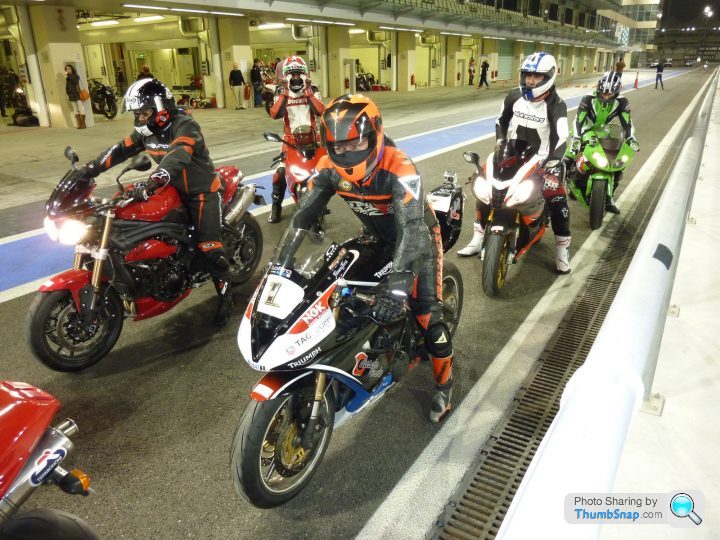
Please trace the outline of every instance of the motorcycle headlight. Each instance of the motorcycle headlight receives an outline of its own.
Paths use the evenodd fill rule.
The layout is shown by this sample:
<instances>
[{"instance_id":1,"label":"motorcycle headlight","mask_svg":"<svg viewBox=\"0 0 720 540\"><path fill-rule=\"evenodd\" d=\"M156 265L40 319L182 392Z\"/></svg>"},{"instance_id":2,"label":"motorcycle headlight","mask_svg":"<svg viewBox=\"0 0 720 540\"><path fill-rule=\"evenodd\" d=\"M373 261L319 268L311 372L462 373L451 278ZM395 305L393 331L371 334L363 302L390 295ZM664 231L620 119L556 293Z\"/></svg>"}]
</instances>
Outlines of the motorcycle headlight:
<instances>
[{"instance_id":1,"label":"motorcycle headlight","mask_svg":"<svg viewBox=\"0 0 720 540\"><path fill-rule=\"evenodd\" d=\"M476 198L483 203L490 204L491 198L491 185L484 177L477 175L473 182L473 192Z\"/></svg>"},{"instance_id":2,"label":"motorcycle headlight","mask_svg":"<svg viewBox=\"0 0 720 540\"><path fill-rule=\"evenodd\" d=\"M74 245L78 244L87 236L88 226L82 222L76 220L70 219L57 223L49 218L45 218L44 224L46 232L53 241L57 241L63 244L70 245Z\"/></svg>"},{"instance_id":3,"label":"motorcycle headlight","mask_svg":"<svg viewBox=\"0 0 720 540\"><path fill-rule=\"evenodd\" d=\"M629 159L627 155L623 155L614 162L613 167L614 168L618 168L623 166L628 160Z\"/></svg>"},{"instance_id":4,"label":"motorcycle headlight","mask_svg":"<svg viewBox=\"0 0 720 540\"><path fill-rule=\"evenodd\" d=\"M506 203L508 207L524 203L529 199L534 190L534 185L532 181L522 181L516 188L509 197L506 198Z\"/></svg>"},{"instance_id":5,"label":"motorcycle headlight","mask_svg":"<svg viewBox=\"0 0 720 540\"><path fill-rule=\"evenodd\" d=\"M608 166L608 160L605 156L598 152L594 152L592 156L593 161L599 166L599 167L604 168Z\"/></svg>"}]
</instances>

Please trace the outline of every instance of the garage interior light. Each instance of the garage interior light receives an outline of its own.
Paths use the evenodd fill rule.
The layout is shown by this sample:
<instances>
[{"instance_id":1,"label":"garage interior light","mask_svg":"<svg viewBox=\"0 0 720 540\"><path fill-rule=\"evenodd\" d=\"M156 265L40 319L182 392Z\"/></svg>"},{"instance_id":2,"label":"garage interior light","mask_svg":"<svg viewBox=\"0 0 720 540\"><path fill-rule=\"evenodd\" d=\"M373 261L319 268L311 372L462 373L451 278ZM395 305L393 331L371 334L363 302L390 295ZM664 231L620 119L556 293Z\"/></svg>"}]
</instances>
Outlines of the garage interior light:
<instances>
[{"instance_id":1,"label":"garage interior light","mask_svg":"<svg viewBox=\"0 0 720 540\"><path fill-rule=\"evenodd\" d=\"M149 16L142 16L134 18L134 22L146 22L162 20L164 19L164 16L160 15L151 15Z\"/></svg>"},{"instance_id":2,"label":"garage interior light","mask_svg":"<svg viewBox=\"0 0 720 540\"><path fill-rule=\"evenodd\" d=\"M296 22L314 23L319 24L333 24L341 26L355 26L355 23L343 22L332 21L322 20L312 20L304 18L298 18L288 17L284 19L287 21Z\"/></svg>"},{"instance_id":3,"label":"garage interior light","mask_svg":"<svg viewBox=\"0 0 720 540\"><path fill-rule=\"evenodd\" d=\"M191 9L185 8L184 8L170 8L170 11L177 12L199 13L203 13L206 14L210 12L206 10Z\"/></svg>"},{"instance_id":4,"label":"garage interior light","mask_svg":"<svg viewBox=\"0 0 720 540\"><path fill-rule=\"evenodd\" d=\"M466 37L472 37L472 35L470 34L459 33L453 32L440 32L441 35L448 35Z\"/></svg>"},{"instance_id":5,"label":"garage interior light","mask_svg":"<svg viewBox=\"0 0 720 540\"><path fill-rule=\"evenodd\" d=\"M166 7L151 6L143 5L127 4L123 4L123 7L141 9L157 10L166 11L170 9Z\"/></svg>"},{"instance_id":6,"label":"garage interior light","mask_svg":"<svg viewBox=\"0 0 720 540\"><path fill-rule=\"evenodd\" d=\"M242 13L234 13L226 12L214 11L210 11L210 14L219 15L232 16L243 17L246 16Z\"/></svg>"},{"instance_id":7,"label":"garage interior light","mask_svg":"<svg viewBox=\"0 0 720 540\"><path fill-rule=\"evenodd\" d=\"M91 26L98 27L117 25L119 24L119 20L111 19L113 20L108 20L96 21L91 23Z\"/></svg>"},{"instance_id":8,"label":"garage interior light","mask_svg":"<svg viewBox=\"0 0 720 540\"><path fill-rule=\"evenodd\" d=\"M344 26L355 26L355 23L341 22L334 22L335 25Z\"/></svg>"},{"instance_id":9,"label":"garage interior light","mask_svg":"<svg viewBox=\"0 0 720 540\"><path fill-rule=\"evenodd\" d=\"M263 23L259 25L255 28L263 30L268 29L283 29L287 27L288 26L283 23Z\"/></svg>"},{"instance_id":10,"label":"garage interior light","mask_svg":"<svg viewBox=\"0 0 720 540\"><path fill-rule=\"evenodd\" d=\"M348 30L349 35L350 34L358 34L365 33L365 30L360 28L352 28Z\"/></svg>"},{"instance_id":11,"label":"garage interior light","mask_svg":"<svg viewBox=\"0 0 720 540\"><path fill-rule=\"evenodd\" d=\"M379 29L410 32L417 33L421 33L424 31L420 29L398 28L400 27L379 26L378 27Z\"/></svg>"}]
</instances>

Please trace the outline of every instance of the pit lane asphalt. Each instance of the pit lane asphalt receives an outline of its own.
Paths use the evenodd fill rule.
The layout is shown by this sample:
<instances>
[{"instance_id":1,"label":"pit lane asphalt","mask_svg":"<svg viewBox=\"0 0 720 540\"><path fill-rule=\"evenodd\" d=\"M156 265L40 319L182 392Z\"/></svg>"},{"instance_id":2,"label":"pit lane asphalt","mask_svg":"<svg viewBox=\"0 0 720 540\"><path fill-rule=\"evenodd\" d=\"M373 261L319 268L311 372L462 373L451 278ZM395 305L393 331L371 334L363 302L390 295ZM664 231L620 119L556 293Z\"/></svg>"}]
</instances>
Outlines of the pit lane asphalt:
<instances>
[{"instance_id":1,"label":"pit lane asphalt","mask_svg":"<svg viewBox=\"0 0 720 540\"><path fill-rule=\"evenodd\" d=\"M139 323L128 321L114 350L97 365L79 374L57 374L45 368L31 356L24 342L24 317L32 297L28 295L0 304L1 377L33 383L62 401L61 417L75 418L81 430L65 468L80 467L91 475L96 493L88 498L70 497L55 488L41 488L24 507L48 506L66 510L86 518L104 538L348 538L355 535L412 463L439 428L426 419L433 384L430 367L424 364L408 375L386 398L335 432L321 468L305 492L285 506L272 510L256 510L235 494L230 478L228 459L232 434L258 375L241 361L235 340L241 312L259 276L234 292L237 308L231 323L220 332L206 325L214 306L214 295L208 286L195 292L181 305L161 317ZM460 402L554 280L552 235L535 246L524 260L512 268L501 299L485 298L478 281L479 260L458 258L454 252L470 239L474 202L466 186L465 222L459 244L445 257L459 266L465 279L465 302L462 320L454 342L456 353L456 402ZM463 88L422 90L410 96L387 93L376 96L390 135L395 138L497 113L506 90L485 91ZM682 112L709 74L695 70L666 82L664 93L649 86L628 94L641 150L624 178L627 183ZM127 133L129 122L121 119L84 132L57 130L42 134L43 146L27 152L24 168L13 153L14 178L38 178L49 192L65 168L61 150L69 142L87 159ZM247 154L269 145L272 150L235 162L248 173L264 171L279 146L261 141L259 132L281 128L260 110L238 111L237 129L229 121L235 111L198 111L197 116L207 135L210 148L230 151L239 143ZM418 163L427 191L439 183L445 168L455 168L462 180L472 169L462 159L463 150L489 154L493 138ZM341 240L356 233L359 223L338 199L332 201L327 233ZM573 254L588 235L587 213L572 201ZM285 208L283 225L263 224L266 260L291 212ZM19 229L38 228L39 222L25 223ZM7 209L0 212L0 223L6 224Z\"/></svg>"}]
</instances>

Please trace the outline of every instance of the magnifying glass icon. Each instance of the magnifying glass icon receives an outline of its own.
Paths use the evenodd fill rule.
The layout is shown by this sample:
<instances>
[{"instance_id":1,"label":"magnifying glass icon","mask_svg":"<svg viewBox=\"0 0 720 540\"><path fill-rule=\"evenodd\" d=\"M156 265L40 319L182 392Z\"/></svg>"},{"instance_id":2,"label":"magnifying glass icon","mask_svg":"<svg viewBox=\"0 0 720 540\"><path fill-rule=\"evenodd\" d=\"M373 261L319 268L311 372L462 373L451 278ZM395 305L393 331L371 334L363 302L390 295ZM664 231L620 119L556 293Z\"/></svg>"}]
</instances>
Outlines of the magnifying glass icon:
<instances>
[{"instance_id":1,"label":"magnifying glass icon","mask_svg":"<svg viewBox=\"0 0 720 540\"><path fill-rule=\"evenodd\" d=\"M680 518L689 517L693 523L700 526L702 519L693 511L694 507L694 502L690 495L683 493L678 493L672 497L670 504L670 509L675 516Z\"/></svg>"}]
</instances>

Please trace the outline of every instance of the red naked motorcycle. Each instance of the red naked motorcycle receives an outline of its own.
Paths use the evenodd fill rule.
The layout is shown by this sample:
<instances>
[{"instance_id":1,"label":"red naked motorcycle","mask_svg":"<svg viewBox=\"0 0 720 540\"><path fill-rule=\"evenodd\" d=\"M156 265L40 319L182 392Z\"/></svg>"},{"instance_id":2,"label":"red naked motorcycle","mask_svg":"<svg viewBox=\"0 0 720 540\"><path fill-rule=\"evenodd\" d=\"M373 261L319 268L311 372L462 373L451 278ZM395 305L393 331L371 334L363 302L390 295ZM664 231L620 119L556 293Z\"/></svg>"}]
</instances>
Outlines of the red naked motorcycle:
<instances>
[{"instance_id":1,"label":"red naked motorcycle","mask_svg":"<svg viewBox=\"0 0 720 540\"><path fill-rule=\"evenodd\" d=\"M0 381L0 538L25 539L42 539L61 538L71 540L87 540L100 538L87 523L78 517L63 511L42 508L20 513L16 510L42 485L55 485L68 494L87 496L91 492L89 475L78 469L67 471L59 465L73 448L71 437L78 433L77 425L69 418L51 428L50 423L60 407L59 401L49 394L25 383Z\"/></svg>"},{"instance_id":2,"label":"red naked motorcycle","mask_svg":"<svg viewBox=\"0 0 720 540\"><path fill-rule=\"evenodd\" d=\"M277 134L268 132L263 134L265 139L272 142L282 142L287 149L273 158L271 167L284 166L287 188L296 204L307 188L307 183L311 176L315 173L315 169L321 157L327 153L325 148L318 145L312 129L308 125L306 129L298 128L293 136L295 142L290 142L284 139ZM324 231L326 210L317 219L312 230L317 233Z\"/></svg>"},{"instance_id":3,"label":"red naked motorcycle","mask_svg":"<svg viewBox=\"0 0 720 540\"><path fill-rule=\"evenodd\" d=\"M146 201L136 201L119 180L129 170L146 171L153 165L145 154L137 155L116 179L121 190L111 199L101 199L92 196L96 183L75 166L79 158L69 146L64 153L73 165L57 186L46 204L45 230L53 241L75 246L74 266L44 282L30 307L27 320L27 338L32 352L44 364L57 371L76 371L96 363L110 351L118 339L126 316L138 321L153 317L169 310L189 295L192 289L211 281L197 247L194 228L177 191L170 184L160 188ZM255 184L241 184L242 174L236 167L228 166L216 169L225 187L222 205L222 241L229 259L232 285L248 282L257 267L262 254L263 238L259 224L248 210L251 204L265 204L264 197L256 195Z\"/></svg>"}]
</instances>

